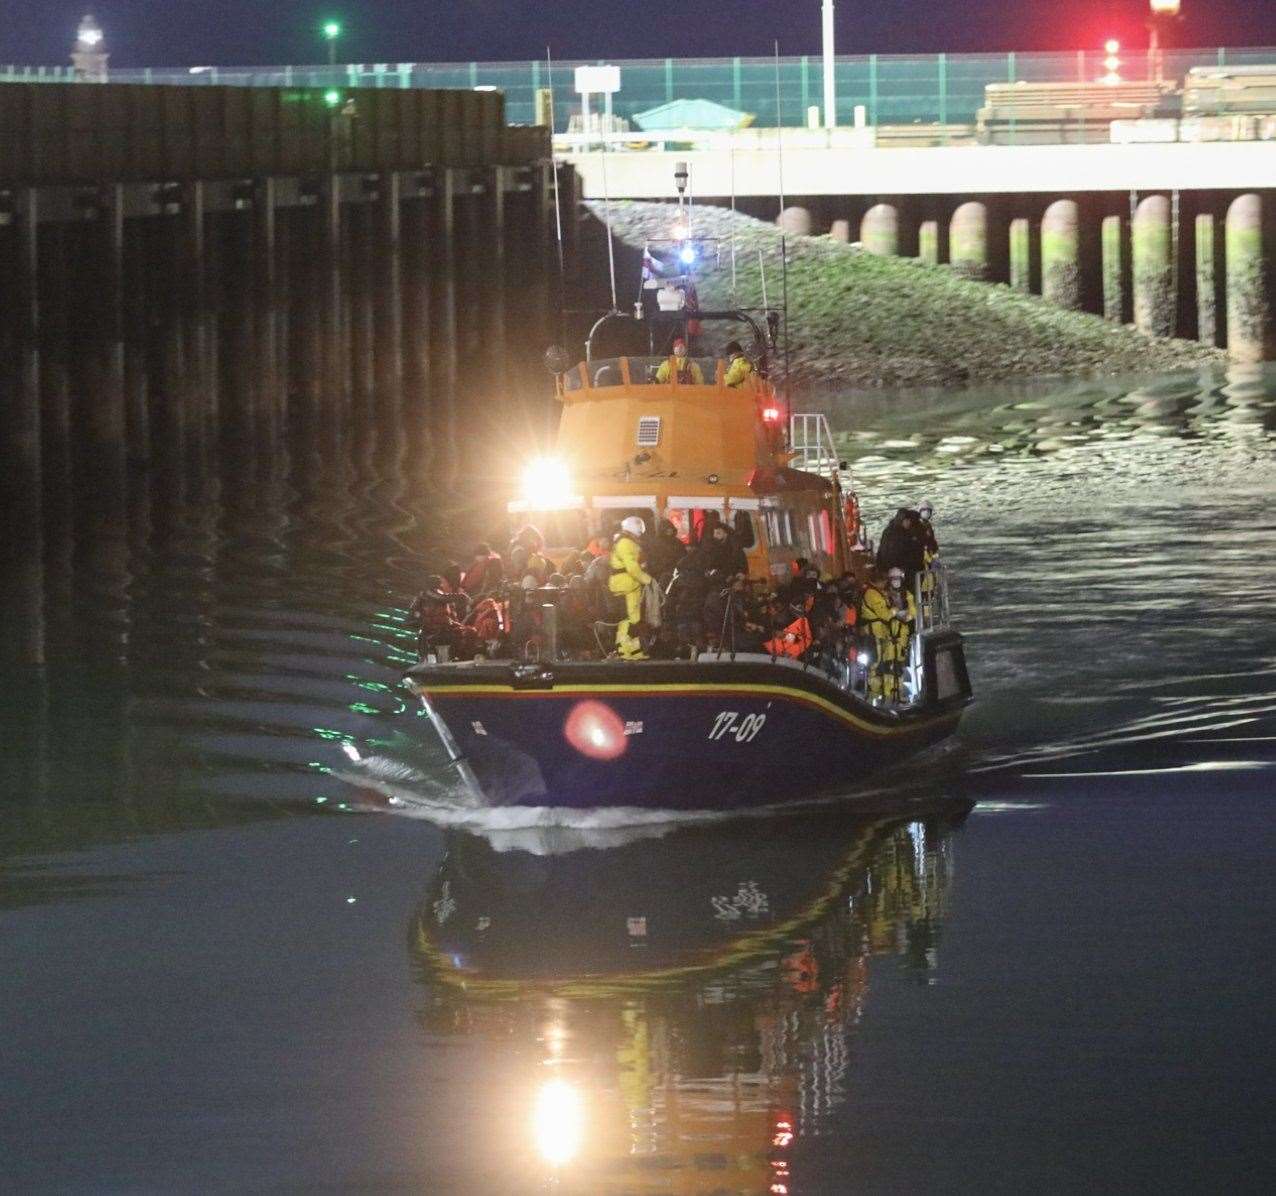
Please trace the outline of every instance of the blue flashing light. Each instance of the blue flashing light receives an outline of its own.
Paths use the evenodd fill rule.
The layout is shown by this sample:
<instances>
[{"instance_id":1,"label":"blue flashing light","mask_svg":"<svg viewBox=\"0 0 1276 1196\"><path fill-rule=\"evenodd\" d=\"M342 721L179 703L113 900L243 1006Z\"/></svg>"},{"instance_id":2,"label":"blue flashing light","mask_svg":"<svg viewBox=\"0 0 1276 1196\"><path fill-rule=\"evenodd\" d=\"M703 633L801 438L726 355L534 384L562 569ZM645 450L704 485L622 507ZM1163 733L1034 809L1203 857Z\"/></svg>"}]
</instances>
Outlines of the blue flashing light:
<instances>
[{"instance_id":1,"label":"blue flashing light","mask_svg":"<svg viewBox=\"0 0 1276 1196\"><path fill-rule=\"evenodd\" d=\"M696 258L696 253L694 247L688 245L683 248L680 253L680 258L683 263L689 265L695 262Z\"/></svg>"}]
</instances>

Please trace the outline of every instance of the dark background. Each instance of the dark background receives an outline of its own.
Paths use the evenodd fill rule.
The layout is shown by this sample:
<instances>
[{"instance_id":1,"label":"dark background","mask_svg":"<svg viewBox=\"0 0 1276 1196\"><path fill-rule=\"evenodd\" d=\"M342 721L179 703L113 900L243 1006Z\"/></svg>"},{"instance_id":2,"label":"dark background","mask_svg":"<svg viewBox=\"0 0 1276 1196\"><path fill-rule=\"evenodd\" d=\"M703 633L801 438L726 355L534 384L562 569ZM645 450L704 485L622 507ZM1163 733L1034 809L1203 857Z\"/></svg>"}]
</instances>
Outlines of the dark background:
<instances>
[{"instance_id":1,"label":"dark background","mask_svg":"<svg viewBox=\"0 0 1276 1196\"><path fill-rule=\"evenodd\" d=\"M104 27L116 66L295 64L327 58L317 30L325 15L341 17L347 29L339 50L342 62L528 59L543 57L547 43L560 58L767 55L777 37L785 54L818 53L821 35L820 0L612 0L608 3L565 0L336 0L332 4L293 0L0 0L0 62L65 64L81 14L92 10ZM1106 38L1117 37L1131 50L1146 45L1146 0L970 0L840 0L837 13L839 50L844 53L906 53L1099 49ZM1276 45L1276 5L1267 0L1184 0L1184 18L1171 41L1182 46Z\"/></svg>"}]
</instances>

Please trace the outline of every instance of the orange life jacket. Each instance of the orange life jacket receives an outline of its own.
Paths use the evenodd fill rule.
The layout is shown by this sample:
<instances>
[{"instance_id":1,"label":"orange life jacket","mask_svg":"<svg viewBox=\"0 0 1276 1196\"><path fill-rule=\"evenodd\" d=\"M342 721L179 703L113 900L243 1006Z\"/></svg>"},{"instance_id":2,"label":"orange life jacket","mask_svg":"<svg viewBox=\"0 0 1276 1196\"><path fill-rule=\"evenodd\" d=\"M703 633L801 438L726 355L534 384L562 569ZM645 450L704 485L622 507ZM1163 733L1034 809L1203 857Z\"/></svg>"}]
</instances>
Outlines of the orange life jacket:
<instances>
[{"instance_id":1,"label":"orange life jacket","mask_svg":"<svg viewBox=\"0 0 1276 1196\"><path fill-rule=\"evenodd\" d=\"M785 628L783 632L765 645L766 651L775 656L785 655L795 659L801 657L813 644L813 636L810 624L805 616L800 616Z\"/></svg>"}]
</instances>

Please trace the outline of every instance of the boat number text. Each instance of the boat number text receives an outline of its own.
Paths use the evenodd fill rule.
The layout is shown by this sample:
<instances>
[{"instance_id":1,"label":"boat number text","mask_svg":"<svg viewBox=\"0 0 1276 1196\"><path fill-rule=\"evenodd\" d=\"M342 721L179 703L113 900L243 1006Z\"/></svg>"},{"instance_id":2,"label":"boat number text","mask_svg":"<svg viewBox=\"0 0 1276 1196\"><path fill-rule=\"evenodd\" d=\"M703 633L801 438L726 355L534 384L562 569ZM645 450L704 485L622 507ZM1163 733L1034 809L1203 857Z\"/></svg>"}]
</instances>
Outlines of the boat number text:
<instances>
[{"instance_id":1,"label":"boat number text","mask_svg":"<svg viewBox=\"0 0 1276 1196\"><path fill-rule=\"evenodd\" d=\"M762 713L749 714L742 716L738 711L723 711L718 714L708 736L709 741L721 740L731 736L738 743L751 742L761 731L766 721L766 715Z\"/></svg>"}]
</instances>

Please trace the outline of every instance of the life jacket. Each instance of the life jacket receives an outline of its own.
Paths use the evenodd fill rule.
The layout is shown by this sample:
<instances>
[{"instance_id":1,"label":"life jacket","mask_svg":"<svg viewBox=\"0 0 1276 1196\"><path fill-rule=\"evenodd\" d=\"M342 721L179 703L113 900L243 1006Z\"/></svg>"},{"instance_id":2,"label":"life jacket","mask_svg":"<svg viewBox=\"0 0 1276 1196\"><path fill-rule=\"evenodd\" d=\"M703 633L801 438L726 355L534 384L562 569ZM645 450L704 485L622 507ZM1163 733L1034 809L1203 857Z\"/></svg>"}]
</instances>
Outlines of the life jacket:
<instances>
[{"instance_id":1,"label":"life jacket","mask_svg":"<svg viewBox=\"0 0 1276 1196\"><path fill-rule=\"evenodd\" d=\"M468 623L483 641L500 639L505 633L508 621L504 604L489 596L482 599L476 604Z\"/></svg>"},{"instance_id":2,"label":"life jacket","mask_svg":"<svg viewBox=\"0 0 1276 1196\"><path fill-rule=\"evenodd\" d=\"M765 645L765 650L774 656L786 656L796 659L801 657L813 644L813 635L810 624L806 616L802 615L789 624L781 633Z\"/></svg>"},{"instance_id":3,"label":"life jacket","mask_svg":"<svg viewBox=\"0 0 1276 1196\"><path fill-rule=\"evenodd\" d=\"M631 570L631 565L642 572L641 555L641 546L637 540L625 531L617 539L612 548L609 560L611 588L613 592L624 592L636 589L642 584ZM629 579L624 583L619 583L621 588L617 591L616 580L623 577Z\"/></svg>"},{"instance_id":4,"label":"life jacket","mask_svg":"<svg viewBox=\"0 0 1276 1196\"><path fill-rule=\"evenodd\" d=\"M860 534L861 519L857 495L853 492L848 492L844 500L844 518L846 529L852 545L859 544L862 538Z\"/></svg>"}]
</instances>

